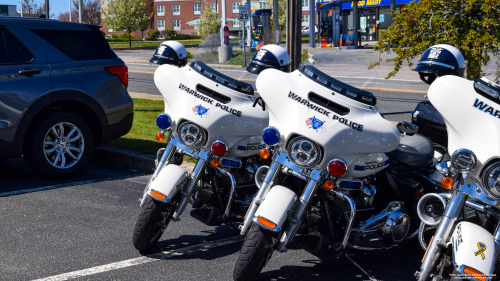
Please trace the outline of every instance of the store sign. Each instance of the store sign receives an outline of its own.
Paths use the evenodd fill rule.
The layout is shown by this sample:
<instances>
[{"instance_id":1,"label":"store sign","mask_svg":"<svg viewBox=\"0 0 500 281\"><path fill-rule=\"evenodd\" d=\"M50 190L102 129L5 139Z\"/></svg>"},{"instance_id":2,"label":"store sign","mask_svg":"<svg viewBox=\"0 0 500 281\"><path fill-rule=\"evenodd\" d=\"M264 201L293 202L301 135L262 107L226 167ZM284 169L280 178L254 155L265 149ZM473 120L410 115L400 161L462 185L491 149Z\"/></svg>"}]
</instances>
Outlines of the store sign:
<instances>
[{"instance_id":1,"label":"store sign","mask_svg":"<svg viewBox=\"0 0 500 281\"><path fill-rule=\"evenodd\" d=\"M358 1L358 7L368 7L385 6L389 6L391 1L392 0L361 0L363 1ZM408 4L411 2L419 2L419 0L396 0L396 5ZM342 9L352 9L354 1L350 2L342 3Z\"/></svg>"},{"instance_id":2,"label":"store sign","mask_svg":"<svg viewBox=\"0 0 500 281\"><path fill-rule=\"evenodd\" d=\"M385 21L385 14L379 14L379 21L382 23L386 22Z\"/></svg>"},{"instance_id":3,"label":"store sign","mask_svg":"<svg viewBox=\"0 0 500 281\"><path fill-rule=\"evenodd\" d=\"M0 5L0 16L8 16L8 6L6 5Z\"/></svg>"}]
</instances>

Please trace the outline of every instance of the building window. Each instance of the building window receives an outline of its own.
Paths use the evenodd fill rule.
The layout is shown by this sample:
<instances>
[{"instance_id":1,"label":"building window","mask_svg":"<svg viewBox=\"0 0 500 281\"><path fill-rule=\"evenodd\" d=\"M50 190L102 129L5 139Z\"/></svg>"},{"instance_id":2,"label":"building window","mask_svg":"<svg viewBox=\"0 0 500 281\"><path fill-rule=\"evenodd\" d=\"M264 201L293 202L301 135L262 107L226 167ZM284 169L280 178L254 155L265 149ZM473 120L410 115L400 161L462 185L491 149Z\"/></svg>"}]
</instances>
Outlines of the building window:
<instances>
[{"instance_id":1,"label":"building window","mask_svg":"<svg viewBox=\"0 0 500 281\"><path fill-rule=\"evenodd\" d=\"M180 5L172 5L172 9L173 15L180 15Z\"/></svg>"},{"instance_id":2,"label":"building window","mask_svg":"<svg viewBox=\"0 0 500 281\"><path fill-rule=\"evenodd\" d=\"M218 14L218 4L214 3L210 3L210 7L213 12L217 12Z\"/></svg>"},{"instance_id":3,"label":"building window","mask_svg":"<svg viewBox=\"0 0 500 281\"><path fill-rule=\"evenodd\" d=\"M158 20L157 22L158 30L163 31L161 30L165 30L165 21L163 20Z\"/></svg>"},{"instance_id":4,"label":"building window","mask_svg":"<svg viewBox=\"0 0 500 281\"><path fill-rule=\"evenodd\" d=\"M174 30L180 30L181 28L181 24L180 19L174 19L173 22Z\"/></svg>"},{"instance_id":5,"label":"building window","mask_svg":"<svg viewBox=\"0 0 500 281\"><path fill-rule=\"evenodd\" d=\"M157 8L157 16L164 16L164 5L158 5Z\"/></svg>"},{"instance_id":6,"label":"building window","mask_svg":"<svg viewBox=\"0 0 500 281\"><path fill-rule=\"evenodd\" d=\"M309 0L302 0L302 10L309 10Z\"/></svg>"},{"instance_id":7,"label":"building window","mask_svg":"<svg viewBox=\"0 0 500 281\"><path fill-rule=\"evenodd\" d=\"M240 3L238 2L232 2L232 12L235 13L239 13L239 9Z\"/></svg>"},{"instance_id":8,"label":"building window","mask_svg":"<svg viewBox=\"0 0 500 281\"><path fill-rule=\"evenodd\" d=\"M266 8L266 2L262 1L260 1L259 4L259 9L263 9Z\"/></svg>"},{"instance_id":9,"label":"building window","mask_svg":"<svg viewBox=\"0 0 500 281\"><path fill-rule=\"evenodd\" d=\"M108 27L108 32L111 32L109 33L114 32L114 29L109 29Z\"/></svg>"},{"instance_id":10,"label":"building window","mask_svg":"<svg viewBox=\"0 0 500 281\"><path fill-rule=\"evenodd\" d=\"M238 17L234 17L233 20L233 27L240 27L239 23L239 19Z\"/></svg>"},{"instance_id":11,"label":"building window","mask_svg":"<svg viewBox=\"0 0 500 281\"><path fill-rule=\"evenodd\" d=\"M194 4L194 14L196 15L200 15L201 13L201 4Z\"/></svg>"},{"instance_id":12,"label":"building window","mask_svg":"<svg viewBox=\"0 0 500 281\"><path fill-rule=\"evenodd\" d=\"M302 26L308 26L309 24L309 15L302 15Z\"/></svg>"}]
</instances>

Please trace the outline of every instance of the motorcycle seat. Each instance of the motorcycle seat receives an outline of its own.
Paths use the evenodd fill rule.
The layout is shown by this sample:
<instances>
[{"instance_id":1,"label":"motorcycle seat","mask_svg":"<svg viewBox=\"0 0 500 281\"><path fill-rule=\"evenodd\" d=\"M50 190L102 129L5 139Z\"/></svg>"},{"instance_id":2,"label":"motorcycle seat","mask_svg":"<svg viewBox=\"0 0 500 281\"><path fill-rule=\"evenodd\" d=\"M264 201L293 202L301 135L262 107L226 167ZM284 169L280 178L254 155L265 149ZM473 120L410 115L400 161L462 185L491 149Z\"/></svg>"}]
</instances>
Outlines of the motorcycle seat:
<instances>
[{"instance_id":1,"label":"motorcycle seat","mask_svg":"<svg viewBox=\"0 0 500 281\"><path fill-rule=\"evenodd\" d=\"M400 139L400 143L397 149L391 152L387 153L388 157L398 162L402 163L406 165L418 167L425 166L433 161L434 150L434 146L432 141L428 138L420 134L414 134L416 135L401 137Z\"/></svg>"}]
</instances>

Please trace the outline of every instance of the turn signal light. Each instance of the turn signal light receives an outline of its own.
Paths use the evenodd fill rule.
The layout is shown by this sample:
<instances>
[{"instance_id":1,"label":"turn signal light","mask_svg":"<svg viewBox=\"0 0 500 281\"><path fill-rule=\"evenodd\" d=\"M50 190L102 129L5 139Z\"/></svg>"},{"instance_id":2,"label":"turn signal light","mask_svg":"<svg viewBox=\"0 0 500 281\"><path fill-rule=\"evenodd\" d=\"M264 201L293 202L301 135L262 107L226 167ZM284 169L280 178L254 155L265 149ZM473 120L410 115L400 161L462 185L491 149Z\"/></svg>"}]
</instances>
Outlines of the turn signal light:
<instances>
[{"instance_id":1,"label":"turn signal light","mask_svg":"<svg viewBox=\"0 0 500 281\"><path fill-rule=\"evenodd\" d=\"M441 184L443 188L447 189L451 189L453 187L454 183L454 182L453 178L449 177L445 177L441 180Z\"/></svg>"},{"instance_id":2,"label":"turn signal light","mask_svg":"<svg viewBox=\"0 0 500 281\"><path fill-rule=\"evenodd\" d=\"M220 164L218 160L216 159L212 159L210 162L210 166L214 168L217 168L219 165Z\"/></svg>"},{"instance_id":3,"label":"turn signal light","mask_svg":"<svg viewBox=\"0 0 500 281\"><path fill-rule=\"evenodd\" d=\"M160 132L161 133L157 133L156 136L157 141L162 142L165 138L164 134Z\"/></svg>"},{"instance_id":4,"label":"turn signal light","mask_svg":"<svg viewBox=\"0 0 500 281\"><path fill-rule=\"evenodd\" d=\"M324 182L324 188L329 191L330 191L334 189L334 185L333 181L329 180L328 180Z\"/></svg>"},{"instance_id":5,"label":"turn signal light","mask_svg":"<svg viewBox=\"0 0 500 281\"><path fill-rule=\"evenodd\" d=\"M259 152L259 156L263 159L265 160L269 158L270 154L269 150L265 149L263 149Z\"/></svg>"},{"instance_id":6,"label":"turn signal light","mask_svg":"<svg viewBox=\"0 0 500 281\"><path fill-rule=\"evenodd\" d=\"M257 223L258 222L263 225L271 229L274 229L276 225L276 224L262 217L260 217L257 219Z\"/></svg>"},{"instance_id":7,"label":"turn signal light","mask_svg":"<svg viewBox=\"0 0 500 281\"><path fill-rule=\"evenodd\" d=\"M224 142L220 141L215 141L212 146L212 151L214 155L220 157L226 154L227 150L228 150L227 146Z\"/></svg>"},{"instance_id":8,"label":"turn signal light","mask_svg":"<svg viewBox=\"0 0 500 281\"><path fill-rule=\"evenodd\" d=\"M161 193L156 191L157 190L151 190L150 194L155 197L161 200L164 200L166 196L165 195Z\"/></svg>"},{"instance_id":9,"label":"turn signal light","mask_svg":"<svg viewBox=\"0 0 500 281\"><path fill-rule=\"evenodd\" d=\"M465 266L464 273L478 280L483 281L483 280L485 281L487 280L487 276L480 272L472 268Z\"/></svg>"},{"instance_id":10,"label":"turn signal light","mask_svg":"<svg viewBox=\"0 0 500 281\"><path fill-rule=\"evenodd\" d=\"M339 178L337 177L341 177L346 173L347 167L346 162L340 159L334 159L332 160L331 160L328 166L329 173L334 177Z\"/></svg>"}]
</instances>

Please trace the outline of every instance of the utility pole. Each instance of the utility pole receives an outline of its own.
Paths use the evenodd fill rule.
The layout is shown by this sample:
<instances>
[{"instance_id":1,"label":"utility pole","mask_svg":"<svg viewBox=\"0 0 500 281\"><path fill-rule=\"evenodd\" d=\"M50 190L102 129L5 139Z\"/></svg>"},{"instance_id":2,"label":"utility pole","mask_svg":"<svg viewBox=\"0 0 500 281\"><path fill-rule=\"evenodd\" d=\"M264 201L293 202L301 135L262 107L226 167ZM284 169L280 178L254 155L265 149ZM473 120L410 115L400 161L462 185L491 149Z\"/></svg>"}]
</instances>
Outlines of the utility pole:
<instances>
[{"instance_id":1,"label":"utility pole","mask_svg":"<svg viewBox=\"0 0 500 281\"><path fill-rule=\"evenodd\" d=\"M20 0L20 9L21 17L23 17L23 9L22 0Z\"/></svg>"},{"instance_id":2,"label":"utility pole","mask_svg":"<svg viewBox=\"0 0 500 281\"><path fill-rule=\"evenodd\" d=\"M45 0L45 7L46 19L49 19L50 18L49 13L49 0Z\"/></svg>"},{"instance_id":3,"label":"utility pole","mask_svg":"<svg viewBox=\"0 0 500 281\"><path fill-rule=\"evenodd\" d=\"M78 0L79 10L79 23L82 23L82 0Z\"/></svg>"},{"instance_id":4,"label":"utility pole","mask_svg":"<svg viewBox=\"0 0 500 281\"><path fill-rule=\"evenodd\" d=\"M359 23L358 10L358 1L353 1L353 32L355 36L355 48L358 48L358 41L360 41L360 39L358 36Z\"/></svg>"},{"instance_id":5,"label":"utility pole","mask_svg":"<svg viewBox=\"0 0 500 281\"><path fill-rule=\"evenodd\" d=\"M309 39L310 47L312 48L316 48L315 43L316 36L315 19L315 0L309 0Z\"/></svg>"},{"instance_id":6,"label":"utility pole","mask_svg":"<svg viewBox=\"0 0 500 281\"><path fill-rule=\"evenodd\" d=\"M71 0L69 0L69 21L72 22L71 13Z\"/></svg>"},{"instance_id":7,"label":"utility pole","mask_svg":"<svg viewBox=\"0 0 500 281\"><path fill-rule=\"evenodd\" d=\"M273 22L275 34L274 33L275 39L275 44L279 44L281 41L281 32L279 29L279 8L278 1L280 0L274 0L273 3L273 14L274 18ZM312 0L310 1L315 1L313 0Z\"/></svg>"},{"instance_id":8,"label":"utility pole","mask_svg":"<svg viewBox=\"0 0 500 281\"><path fill-rule=\"evenodd\" d=\"M300 28L301 24L302 6L300 0L287 0L287 28L286 33L287 47L287 51L290 56L291 60L290 67L290 73L298 68L301 62L301 32Z\"/></svg>"}]
</instances>

